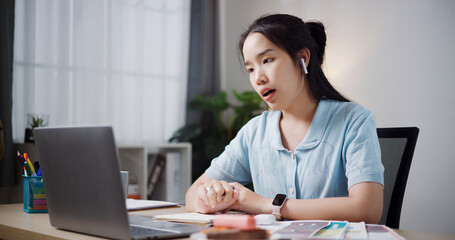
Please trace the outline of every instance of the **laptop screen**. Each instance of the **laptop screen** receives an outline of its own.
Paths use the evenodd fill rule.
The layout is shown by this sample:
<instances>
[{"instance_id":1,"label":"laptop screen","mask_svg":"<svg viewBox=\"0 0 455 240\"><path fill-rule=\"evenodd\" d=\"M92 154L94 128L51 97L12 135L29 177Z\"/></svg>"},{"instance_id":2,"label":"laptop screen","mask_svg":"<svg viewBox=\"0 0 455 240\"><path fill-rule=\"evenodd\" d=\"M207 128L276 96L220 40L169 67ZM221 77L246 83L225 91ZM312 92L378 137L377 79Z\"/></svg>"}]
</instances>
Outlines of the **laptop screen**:
<instances>
[{"instance_id":1,"label":"laptop screen","mask_svg":"<svg viewBox=\"0 0 455 240\"><path fill-rule=\"evenodd\" d=\"M34 129L36 151L40 162L51 224L55 227L89 234L113 238L130 239L130 233L127 212L122 188L118 158L112 127L62 127L60 128L38 128Z\"/></svg>"}]
</instances>

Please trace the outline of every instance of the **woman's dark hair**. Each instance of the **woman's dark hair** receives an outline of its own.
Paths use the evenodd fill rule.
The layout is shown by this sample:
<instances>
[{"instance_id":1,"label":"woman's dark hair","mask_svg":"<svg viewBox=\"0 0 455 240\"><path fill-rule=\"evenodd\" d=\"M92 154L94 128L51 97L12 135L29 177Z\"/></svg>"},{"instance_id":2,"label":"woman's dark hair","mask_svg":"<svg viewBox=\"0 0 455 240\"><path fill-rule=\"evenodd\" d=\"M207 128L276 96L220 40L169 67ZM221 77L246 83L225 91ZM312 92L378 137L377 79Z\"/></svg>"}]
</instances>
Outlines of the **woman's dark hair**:
<instances>
[{"instance_id":1,"label":"woman's dark hair","mask_svg":"<svg viewBox=\"0 0 455 240\"><path fill-rule=\"evenodd\" d=\"M308 72L307 76L309 89L313 97L318 100L323 99L329 99L347 102L350 101L340 94L330 83L321 68L324 56L326 43L326 37L324 25L319 22L309 22L305 23L299 18L291 15L283 14L265 15L258 19L241 35L238 46L243 61L243 46L246 39L251 33L260 33L276 45L286 51L292 59L296 59L298 65L299 59L299 53L303 48L308 48L310 52L310 60L307 68ZM302 68L301 73L304 74Z\"/></svg>"}]
</instances>

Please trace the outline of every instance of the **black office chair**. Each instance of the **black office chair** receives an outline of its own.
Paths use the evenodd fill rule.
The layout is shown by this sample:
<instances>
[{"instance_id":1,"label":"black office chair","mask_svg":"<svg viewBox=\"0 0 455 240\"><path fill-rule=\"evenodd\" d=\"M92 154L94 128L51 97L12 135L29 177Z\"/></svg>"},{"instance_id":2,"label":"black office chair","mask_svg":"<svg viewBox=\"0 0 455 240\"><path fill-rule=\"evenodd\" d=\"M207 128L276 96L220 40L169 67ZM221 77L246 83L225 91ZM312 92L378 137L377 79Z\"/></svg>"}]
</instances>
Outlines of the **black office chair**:
<instances>
[{"instance_id":1,"label":"black office chair","mask_svg":"<svg viewBox=\"0 0 455 240\"><path fill-rule=\"evenodd\" d=\"M384 177L384 195L383 214L378 224L384 224L389 227L398 229L399 228L402 205L403 200L408 176L419 131L418 127L408 127L404 128L378 128L377 130L382 156L382 162L385 168Z\"/></svg>"}]
</instances>

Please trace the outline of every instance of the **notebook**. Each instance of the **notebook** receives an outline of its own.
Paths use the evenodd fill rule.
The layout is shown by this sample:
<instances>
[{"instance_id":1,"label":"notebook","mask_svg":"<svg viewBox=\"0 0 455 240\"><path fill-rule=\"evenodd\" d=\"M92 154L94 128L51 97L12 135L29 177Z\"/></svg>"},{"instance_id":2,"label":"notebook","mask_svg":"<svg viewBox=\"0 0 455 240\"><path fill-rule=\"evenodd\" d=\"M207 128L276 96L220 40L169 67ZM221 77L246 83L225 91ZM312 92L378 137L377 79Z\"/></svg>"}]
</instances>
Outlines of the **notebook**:
<instances>
[{"instance_id":1,"label":"notebook","mask_svg":"<svg viewBox=\"0 0 455 240\"><path fill-rule=\"evenodd\" d=\"M188 236L192 233L200 231L208 227L177 223L158 221L148 217L134 216L128 216L122 187L119 164L112 127L60 127L58 128L35 128L34 133L36 150L42 173L51 225L58 228L93 235L110 238L125 239L171 238Z\"/></svg>"}]
</instances>

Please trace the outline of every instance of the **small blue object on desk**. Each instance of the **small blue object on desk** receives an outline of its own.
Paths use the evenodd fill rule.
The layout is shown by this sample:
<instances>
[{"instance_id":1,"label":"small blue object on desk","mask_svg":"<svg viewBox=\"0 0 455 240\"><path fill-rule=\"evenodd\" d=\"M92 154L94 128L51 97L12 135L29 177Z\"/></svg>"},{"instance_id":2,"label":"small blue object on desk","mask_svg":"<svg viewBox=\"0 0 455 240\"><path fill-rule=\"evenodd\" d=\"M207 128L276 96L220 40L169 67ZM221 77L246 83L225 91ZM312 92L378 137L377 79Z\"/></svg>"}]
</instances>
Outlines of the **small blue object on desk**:
<instances>
[{"instance_id":1,"label":"small blue object on desk","mask_svg":"<svg viewBox=\"0 0 455 240\"><path fill-rule=\"evenodd\" d=\"M24 203L23 208L24 212L31 213L46 213L48 212L46 199L45 196L43 180L42 176L27 176L23 175L23 199Z\"/></svg>"}]
</instances>

